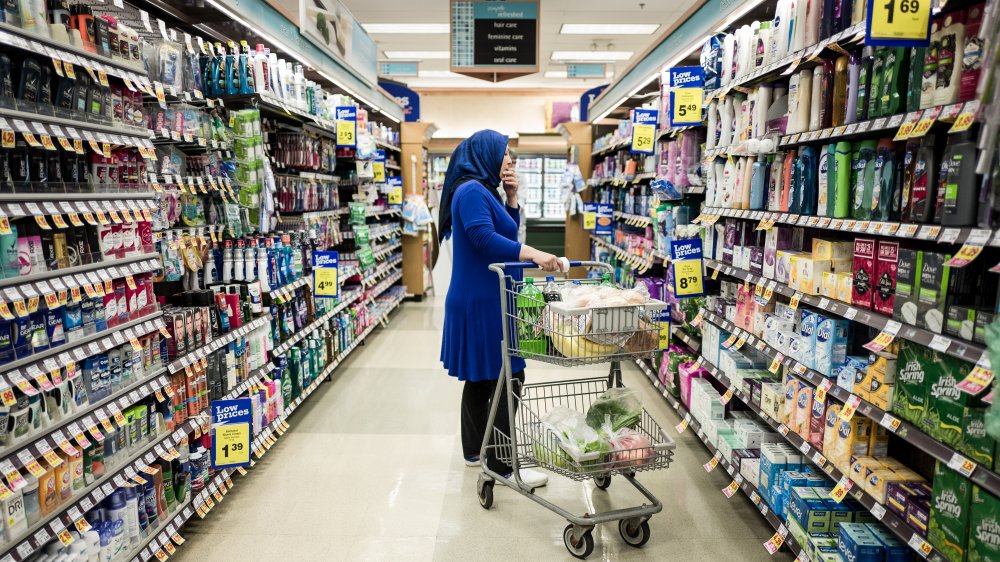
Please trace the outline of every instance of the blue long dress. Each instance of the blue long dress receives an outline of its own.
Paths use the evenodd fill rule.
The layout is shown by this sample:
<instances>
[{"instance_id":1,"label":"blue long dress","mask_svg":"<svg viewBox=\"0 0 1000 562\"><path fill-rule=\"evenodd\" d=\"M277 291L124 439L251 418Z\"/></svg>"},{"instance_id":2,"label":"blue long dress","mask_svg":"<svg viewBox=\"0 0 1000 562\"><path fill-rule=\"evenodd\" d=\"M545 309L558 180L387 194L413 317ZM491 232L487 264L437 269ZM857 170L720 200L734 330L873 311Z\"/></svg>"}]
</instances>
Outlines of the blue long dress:
<instances>
[{"instance_id":1,"label":"blue long dress","mask_svg":"<svg viewBox=\"0 0 1000 562\"><path fill-rule=\"evenodd\" d=\"M451 376L463 381L497 380L502 368L502 326L499 282L496 273L487 269L490 263L519 261L521 246L518 240L519 209L514 209L502 204L497 196L477 181L468 181L457 187L451 206L453 226L453 248L454 260L450 287L446 298L441 360ZM512 374L526 368L523 358L511 358ZM520 281L522 270L509 270L507 274Z\"/></svg>"}]
</instances>

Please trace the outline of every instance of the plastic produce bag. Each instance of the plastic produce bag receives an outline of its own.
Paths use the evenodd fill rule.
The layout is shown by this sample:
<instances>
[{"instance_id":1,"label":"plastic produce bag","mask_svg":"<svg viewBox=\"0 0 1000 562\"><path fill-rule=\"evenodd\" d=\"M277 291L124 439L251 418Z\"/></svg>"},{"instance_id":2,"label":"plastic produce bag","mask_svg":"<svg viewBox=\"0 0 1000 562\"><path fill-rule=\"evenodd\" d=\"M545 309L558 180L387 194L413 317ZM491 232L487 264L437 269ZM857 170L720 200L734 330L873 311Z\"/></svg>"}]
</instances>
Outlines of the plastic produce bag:
<instances>
[{"instance_id":1,"label":"plastic produce bag","mask_svg":"<svg viewBox=\"0 0 1000 562\"><path fill-rule=\"evenodd\" d=\"M557 436L562 449L566 452L573 461L580 463L600 461L605 453L609 450L607 442L594 427L589 426L583 414L574 410L564 407L557 407L547 413L542 420L543 425ZM554 458L549 461L563 468L568 468L560 464L558 453L554 453Z\"/></svg>"},{"instance_id":2,"label":"plastic produce bag","mask_svg":"<svg viewBox=\"0 0 1000 562\"><path fill-rule=\"evenodd\" d=\"M609 461L615 461L614 468L638 467L650 463L656 455L652 444L648 438L633 429L623 428L615 430L606 422L601 431L608 441L610 454Z\"/></svg>"},{"instance_id":3,"label":"plastic produce bag","mask_svg":"<svg viewBox=\"0 0 1000 562\"><path fill-rule=\"evenodd\" d=\"M643 409L637 390L628 388L611 388L604 392L591 406L587 413L586 421L589 426L596 429L603 428L609 418L612 431L617 431L623 428L636 428L641 420Z\"/></svg>"}]
</instances>

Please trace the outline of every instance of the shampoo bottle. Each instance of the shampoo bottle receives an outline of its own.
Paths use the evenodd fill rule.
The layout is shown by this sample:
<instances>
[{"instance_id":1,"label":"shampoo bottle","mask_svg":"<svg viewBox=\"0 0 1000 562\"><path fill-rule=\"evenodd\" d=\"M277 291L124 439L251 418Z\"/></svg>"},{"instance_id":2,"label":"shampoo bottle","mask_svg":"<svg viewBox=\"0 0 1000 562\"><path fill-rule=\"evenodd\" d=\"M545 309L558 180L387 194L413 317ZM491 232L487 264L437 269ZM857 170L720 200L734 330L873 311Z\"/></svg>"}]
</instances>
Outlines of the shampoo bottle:
<instances>
[{"instance_id":1,"label":"shampoo bottle","mask_svg":"<svg viewBox=\"0 0 1000 562\"><path fill-rule=\"evenodd\" d=\"M906 81L908 64L909 48L888 48L884 66L884 72L881 102L881 113L885 116L892 115L905 111Z\"/></svg>"},{"instance_id":2,"label":"shampoo bottle","mask_svg":"<svg viewBox=\"0 0 1000 562\"><path fill-rule=\"evenodd\" d=\"M856 119L862 121L868 119L869 97L869 93L871 85L873 66L875 58L873 47L863 47L861 54L860 72L858 83Z\"/></svg>"},{"instance_id":3,"label":"shampoo bottle","mask_svg":"<svg viewBox=\"0 0 1000 562\"><path fill-rule=\"evenodd\" d=\"M831 125L835 127L846 124L847 96L848 98L848 55L842 55L835 60L834 67L834 71L832 109L832 114Z\"/></svg>"},{"instance_id":4,"label":"shampoo bottle","mask_svg":"<svg viewBox=\"0 0 1000 562\"><path fill-rule=\"evenodd\" d=\"M762 157L753 163L751 186L750 209L755 210L763 210L765 207L765 192L769 183L768 176L770 167L768 160L772 157Z\"/></svg>"},{"instance_id":5,"label":"shampoo bottle","mask_svg":"<svg viewBox=\"0 0 1000 562\"><path fill-rule=\"evenodd\" d=\"M734 110L733 106L734 100L733 96L727 96L719 106L720 135L718 143L718 146L722 147L729 146L733 139L733 116Z\"/></svg>"},{"instance_id":6,"label":"shampoo bottle","mask_svg":"<svg viewBox=\"0 0 1000 562\"><path fill-rule=\"evenodd\" d=\"M782 152L777 152L774 157L769 175L768 191L767 196L767 210L772 211L778 211L780 208L780 199L783 186L783 178L784 162L786 155Z\"/></svg>"},{"instance_id":7,"label":"shampoo bottle","mask_svg":"<svg viewBox=\"0 0 1000 562\"><path fill-rule=\"evenodd\" d=\"M958 100L962 61L960 59L964 52L965 27L962 12L957 12L945 16L941 32L941 39L938 54L937 76L934 105L941 105L954 103Z\"/></svg>"},{"instance_id":8,"label":"shampoo bottle","mask_svg":"<svg viewBox=\"0 0 1000 562\"><path fill-rule=\"evenodd\" d=\"M895 161L895 145L892 138L884 138L879 140L876 150L876 155L874 167L874 177L870 209L870 216L871 220L884 221L889 220L893 203L893 195L895 182L894 175L896 166Z\"/></svg>"},{"instance_id":9,"label":"shampoo bottle","mask_svg":"<svg viewBox=\"0 0 1000 562\"><path fill-rule=\"evenodd\" d=\"M857 122L857 112L860 83L860 69L861 65L860 54L858 51L853 51L848 55L847 70L847 91L846 110L844 120L844 124L851 124Z\"/></svg>"},{"instance_id":10,"label":"shampoo bottle","mask_svg":"<svg viewBox=\"0 0 1000 562\"><path fill-rule=\"evenodd\" d=\"M826 77L824 65L819 65L813 69L812 76L812 83L816 86L812 90L810 105L810 110L808 126L808 130L813 131L818 130L823 128L822 120L823 114L824 91L823 87Z\"/></svg>"},{"instance_id":11,"label":"shampoo bottle","mask_svg":"<svg viewBox=\"0 0 1000 562\"><path fill-rule=\"evenodd\" d=\"M771 58L771 62L783 59L788 53L788 42L787 40L790 21L790 12L791 0L779 0L776 6L775 15L771 22L770 41L772 45L770 49Z\"/></svg>"},{"instance_id":12,"label":"shampoo bottle","mask_svg":"<svg viewBox=\"0 0 1000 562\"><path fill-rule=\"evenodd\" d=\"M736 37L732 34L726 34L722 44L722 67L721 82L722 86L728 85L734 78L733 72L734 68L734 54Z\"/></svg>"},{"instance_id":13,"label":"shampoo bottle","mask_svg":"<svg viewBox=\"0 0 1000 562\"><path fill-rule=\"evenodd\" d=\"M833 160L833 153L834 145L822 145L818 155L819 160L817 174L817 216L832 216L832 199L829 192L830 182L831 161Z\"/></svg>"},{"instance_id":14,"label":"shampoo bottle","mask_svg":"<svg viewBox=\"0 0 1000 562\"><path fill-rule=\"evenodd\" d=\"M909 60L909 69L907 77L906 100L906 111L910 112L920 109L922 80L924 64L926 57L926 48L922 47L912 47Z\"/></svg>"},{"instance_id":15,"label":"shampoo bottle","mask_svg":"<svg viewBox=\"0 0 1000 562\"><path fill-rule=\"evenodd\" d=\"M751 156L745 159L743 166L743 177L741 187L741 209L750 209L752 196L754 167L756 164L756 156Z\"/></svg>"},{"instance_id":16,"label":"shampoo bottle","mask_svg":"<svg viewBox=\"0 0 1000 562\"><path fill-rule=\"evenodd\" d=\"M809 70L804 70L800 72L797 100L798 101L793 118L795 120L796 132L802 132L808 130L812 92L812 72Z\"/></svg>"},{"instance_id":17,"label":"shampoo bottle","mask_svg":"<svg viewBox=\"0 0 1000 562\"><path fill-rule=\"evenodd\" d=\"M795 150L790 150L786 155L783 163L781 188L779 198L778 207L778 211L785 212L789 211L790 194L792 187L792 180L793 170L797 154Z\"/></svg>"},{"instance_id":18,"label":"shampoo bottle","mask_svg":"<svg viewBox=\"0 0 1000 562\"><path fill-rule=\"evenodd\" d=\"M872 192L874 181L874 169L876 145L876 140L863 140L854 144L853 165L852 198L851 217L855 219L864 220L870 219Z\"/></svg>"},{"instance_id":19,"label":"shampoo bottle","mask_svg":"<svg viewBox=\"0 0 1000 562\"><path fill-rule=\"evenodd\" d=\"M771 61L771 21L760 22L756 37L755 43L754 62L753 67L755 70L766 66Z\"/></svg>"},{"instance_id":20,"label":"shampoo bottle","mask_svg":"<svg viewBox=\"0 0 1000 562\"><path fill-rule=\"evenodd\" d=\"M975 164L977 148L975 143L971 138L971 132L967 130L951 136L943 158L948 160L948 175L945 185L941 224L945 226L959 227L976 225L977 216L978 190L976 179Z\"/></svg>"},{"instance_id":21,"label":"shampoo bottle","mask_svg":"<svg viewBox=\"0 0 1000 562\"><path fill-rule=\"evenodd\" d=\"M815 215L817 210L817 170L818 166L817 157L817 149L812 146L805 146L800 152L797 164L800 186L799 184L797 199L798 207L797 212L801 214L811 215Z\"/></svg>"},{"instance_id":22,"label":"shampoo bottle","mask_svg":"<svg viewBox=\"0 0 1000 562\"><path fill-rule=\"evenodd\" d=\"M714 99L708 104L707 113L706 150L711 150L716 147L719 137L719 132L718 128L719 124L718 113L718 101Z\"/></svg>"},{"instance_id":23,"label":"shampoo bottle","mask_svg":"<svg viewBox=\"0 0 1000 562\"><path fill-rule=\"evenodd\" d=\"M832 217L837 218L845 218L849 215L850 205L852 170L852 148L850 143L842 141L835 145L833 168L830 188L833 208Z\"/></svg>"},{"instance_id":24,"label":"shampoo bottle","mask_svg":"<svg viewBox=\"0 0 1000 562\"><path fill-rule=\"evenodd\" d=\"M941 41L941 32L939 22L932 22L931 35L929 46L925 50L925 55L922 73L920 103L919 108L923 109L935 106L937 78L938 58Z\"/></svg>"}]
</instances>

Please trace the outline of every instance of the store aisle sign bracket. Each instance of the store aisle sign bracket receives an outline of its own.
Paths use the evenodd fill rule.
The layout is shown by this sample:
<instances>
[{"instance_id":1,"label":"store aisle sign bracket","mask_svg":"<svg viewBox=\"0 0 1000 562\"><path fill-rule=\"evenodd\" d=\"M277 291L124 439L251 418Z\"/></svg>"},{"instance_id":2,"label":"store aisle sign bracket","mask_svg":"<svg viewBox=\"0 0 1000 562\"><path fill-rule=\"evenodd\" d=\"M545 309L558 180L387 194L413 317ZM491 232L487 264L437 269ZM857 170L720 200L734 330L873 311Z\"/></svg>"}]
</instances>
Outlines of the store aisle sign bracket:
<instances>
[{"instance_id":1,"label":"store aisle sign bracket","mask_svg":"<svg viewBox=\"0 0 1000 562\"><path fill-rule=\"evenodd\" d=\"M356 147L357 119L357 108L348 106L338 106L336 109L336 131L337 137L336 141L338 146Z\"/></svg>"},{"instance_id":2,"label":"store aisle sign bracket","mask_svg":"<svg viewBox=\"0 0 1000 562\"><path fill-rule=\"evenodd\" d=\"M316 298L339 298L339 253L335 251L317 251L313 253L313 293Z\"/></svg>"},{"instance_id":3,"label":"store aisle sign bracket","mask_svg":"<svg viewBox=\"0 0 1000 562\"><path fill-rule=\"evenodd\" d=\"M670 94L670 103L671 111L670 120L672 126L679 126L700 125L702 121L702 107L704 92L703 88L704 80L703 69L698 66L689 66L685 67L672 67L669 72L671 89Z\"/></svg>"},{"instance_id":4,"label":"store aisle sign bracket","mask_svg":"<svg viewBox=\"0 0 1000 562\"><path fill-rule=\"evenodd\" d=\"M538 72L539 46L539 0L513 0L502 2L486 0L451 0L450 5L451 37L451 71L472 77L495 82Z\"/></svg>"},{"instance_id":5,"label":"store aisle sign bracket","mask_svg":"<svg viewBox=\"0 0 1000 562\"><path fill-rule=\"evenodd\" d=\"M865 45L872 46L913 47L926 47L930 44L932 2L928 0L867 0L867 11Z\"/></svg>"},{"instance_id":6,"label":"store aisle sign bracket","mask_svg":"<svg viewBox=\"0 0 1000 562\"><path fill-rule=\"evenodd\" d=\"M212 401L212 425L213 429L212 450L212 467L216 469L246 466L250 465L250 426L252 419L251 411L252 401L248 398L241 399Z\"/></svg>"},{"instance_id":7,"label":"store aisle sign bracket","mask_svg":"<svg viewBox=\"0 0 1000 562\"><path fill-rule=\"evenodd\" d=\"M671 245L671 266L673 269L674 291L676 298L689 298L704 295L702 247L701 239L672 240Z\"/></svg>"},{"instance_id":8,"label":"store aisle sign bracket","mask_svg":"<svg viewBox=\"0 0 1000 562\"><path fill-rule=\"evenodd\" d=\"M658 111L654 109L634 109L632 117L632 128L631 153L648 154L654 154L654 144L658 119Z\"/></svg>"}]
</instances>

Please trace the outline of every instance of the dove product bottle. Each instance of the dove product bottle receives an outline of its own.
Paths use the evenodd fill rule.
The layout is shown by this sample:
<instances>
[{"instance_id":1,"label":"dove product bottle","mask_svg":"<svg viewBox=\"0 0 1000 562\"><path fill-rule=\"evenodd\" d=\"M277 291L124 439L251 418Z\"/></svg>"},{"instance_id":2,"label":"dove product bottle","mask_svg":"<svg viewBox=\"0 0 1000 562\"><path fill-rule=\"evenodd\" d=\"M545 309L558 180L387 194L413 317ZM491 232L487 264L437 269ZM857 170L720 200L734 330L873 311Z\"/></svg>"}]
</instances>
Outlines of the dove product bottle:
<instances>
[{"instance_id":1,"label":"dove product bottle","mask_svg":"<svg viewBox=\"0 0 1000 562\"><path fill-rule=\"evenodd\" d=\"M833 212L831 216L835 218L845 218L849 216L852 172L852 148L850 143L842 141L835 144L833 164L833 170L830 189L833 200Z\"/></svg>"},{"instance_id":2,"label":"dove product bottle","mask_svg":"<svg viewBox=\"0 0 1000 562\"><path fill-rule=\"evenodd\" d=\"M831 161L833 157L833 144L821 146L818 155L817 186L817 216L832 216L831 204L832 202L831 194L829 192L830 180Z\"/></svg>"},{"instance_id":3,"label":"dove product bottle","mask_svg":"<svg viewBox=\"0 0 1000 562\"><path fill-rule=\"evenodd\" d=\"M895 145L892 138L884 138L879 140L876 151L870 209L870 219L880 221L885 221L889 219L890 211L892 204L894 185L895 159Z\"/></svg>"}]
</instances>

